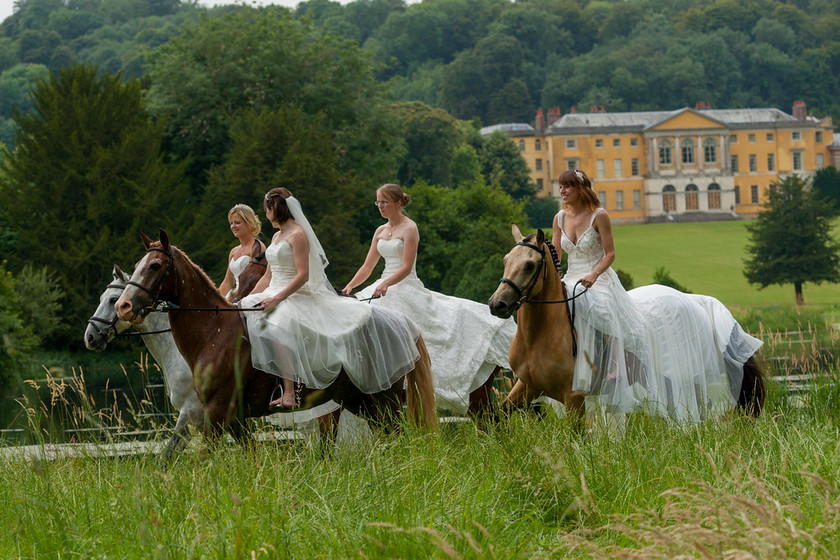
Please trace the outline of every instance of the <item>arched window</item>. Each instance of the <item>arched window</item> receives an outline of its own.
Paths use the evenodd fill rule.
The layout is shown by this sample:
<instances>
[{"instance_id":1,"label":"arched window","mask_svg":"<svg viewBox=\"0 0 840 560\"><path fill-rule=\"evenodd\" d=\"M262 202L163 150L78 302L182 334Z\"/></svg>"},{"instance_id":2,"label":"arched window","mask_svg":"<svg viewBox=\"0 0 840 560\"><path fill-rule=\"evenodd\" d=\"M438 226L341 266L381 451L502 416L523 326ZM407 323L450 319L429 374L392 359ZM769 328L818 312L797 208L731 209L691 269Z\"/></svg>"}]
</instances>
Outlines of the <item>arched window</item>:
<instances>
[{"instance_id":1,"label":"arched window","mask_svg":"<svg viewBox=\"0 0 840 560\"><path fill-rule=\"evenodd\" d=\"M708 137L703 140L704 154L704 163L715 163L718 161L717 156L717 148L718 144L716 139L712 137Z\"/></svg>"},{"instance_id":2,"label":"arched window","mask_svg":"<svg viewBox=\"0 0 840 560\"><path fill-rule=\"evenodd\" d=\"M541 151L541 140L539 139L535 139L535 151Z\"/></svg>"},{"instance_id":3,"label":"arched window","mask_svg":"<svg viewBox=\"0 0 840 560\"><path fill-rule=\"evenodd\" d=\"M685 198L686 196L686 211L694 211L698 210L698 188L695 184L690 184L686 186Z\"/></svg>"},{"instance_id":4,"label":"arched window","mask_svg":"<svg viewBox=\"0 0 840 560\"><path fill-rule=\"evenodd\" d=\"M525 141L523 140L519 140L519 150L521 151L525 151Z\"/></svg>"},{"instance_id":5,"label":"arched window","mask_svg":"<svg viewBox=\"0 0 840 560\"><path fill-rule=\"evenodd\" d=\"M663 189L663 209L667 212L674 212L676 209L676 188L672 185L666 185Z\"/></svg>"},{"instance_id":6,"label":"arched window","mask_svg":"<svg viewBox=\"0 0 840 560\"><path fill-rule=\"evenodd\" d=\"M689 138L684 138L681 142L681 147L682 163L687 164L693 164L695 161L694 153L695 149L694 141Z\"/></svg>"},{"instance_id":7,"label":"arched window","mask_svg":"<svg viewBox=\"0 0 840 560\"><path fill-rule=\"evenodd\" d=\"M672 144L668 139L664 139L659 142L658 146L659 154L659 163L662 165L672 165Z\"/></svg>"},{"instance_id":8,"label":"arched window","mask_svg":"<svg viewBox=\"0 0 840 560\"><path fill-rule=\"evenodd\" d=\"M709 209L721 209L721 202L720 185L713 183L708 186L708 205Z\"/></svg>"}]
</instances>

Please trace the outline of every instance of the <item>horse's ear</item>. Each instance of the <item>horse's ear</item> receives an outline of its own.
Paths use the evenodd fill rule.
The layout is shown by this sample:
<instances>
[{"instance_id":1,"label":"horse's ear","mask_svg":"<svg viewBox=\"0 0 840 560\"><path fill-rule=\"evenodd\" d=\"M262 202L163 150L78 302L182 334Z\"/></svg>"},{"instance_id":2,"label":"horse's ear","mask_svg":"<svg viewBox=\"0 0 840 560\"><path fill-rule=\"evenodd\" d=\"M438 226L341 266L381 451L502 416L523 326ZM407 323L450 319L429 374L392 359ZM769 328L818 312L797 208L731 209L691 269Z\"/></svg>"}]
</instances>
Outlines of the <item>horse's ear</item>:
<instances>
[{"instance_id":1,"label":"horse's ear","mask_svg":"<svg viewBox=\"0 0 840 560\"><path fill-rule=\"evenodd\" d=\"M261 251L261 247L259 239L255 239L251 249L250 256L255 259L258 259Z\"/></svg>"},{"instance_id":2,"label":"horse's ear","mask_svg":"<svg viewBox=\"0 0 840 560\"><path fill-rule=\"evenodd\" d=\"M112 272L114 280L123 281L129 280L130 276L120 269L122 268L115 264Z\"/></svg>"},{"instance_id":3,"label":"horse's ear","mask_svg":"<svg viewBox=\"0 0 840 560\"><path fill-rule=\"evenodd\" d=\"M146 249L148 249L153 241L142 231L140 231L140 237L144 244Z\"/></svg>"},{"instance_id":4,"label":"horse's ear","mask_svg":"<svg viewBox=\"0 0 840 560\"><path fill-rule=\"evenodd\" d=\"M164 229L160 227L159 232L159 239L162 247L165 251L169 251L170 247L170 243L168 237L168 235Z\"/></svg>"},{"instance_id":5,"label":"horse's ear","mask_svg":"<svg viewBox=\"0 0 840 560\"><path fill-rule=\"evenodd\" d=\"M537 231L536 240L536 244L539 248L540 247L545 243L546 239L545 233L542 229L538 229Z\"/></svg>"},{"instance_id":6,"label":"horse's ear","mask_svg":"<svg viewBox=\"0 0 840 560\"><path fill-rule=\"evenodd\" d=\"M522 234L519 228L516 224L512 222L511 225L511 231L514 238L516 242L518 242L522 240L524 236Z\"/></svg>"}]
</instances>

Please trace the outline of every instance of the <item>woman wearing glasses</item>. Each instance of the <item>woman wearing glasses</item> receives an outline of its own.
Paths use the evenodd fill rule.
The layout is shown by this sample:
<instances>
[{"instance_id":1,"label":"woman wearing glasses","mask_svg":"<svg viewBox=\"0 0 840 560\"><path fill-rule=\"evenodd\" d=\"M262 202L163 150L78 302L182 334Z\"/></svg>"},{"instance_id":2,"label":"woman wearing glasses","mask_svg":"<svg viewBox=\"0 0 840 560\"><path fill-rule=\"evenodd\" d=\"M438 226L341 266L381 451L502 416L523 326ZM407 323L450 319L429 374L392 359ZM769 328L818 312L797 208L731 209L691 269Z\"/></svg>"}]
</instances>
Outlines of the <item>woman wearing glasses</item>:
<instances>
[{"instance_id":1,"label":"woman wearing glasses","mask_svg":"<svg viewBox=\"0 0 840 560\"><path fill-rule=\"evenodd\" d=\"M419 240L418 226L403 211L410 201L410 197L397 184L385 184L378 189L375 203L386 223L376 228L369 251L364 263L342 291L346 295L369 278L380 258L385 257L385 267L380 279L355 295L364 301L373 298L372 303L400 311L414 321L421 329L431 358L439 407L460 412L479 412L488 404L493 377L498 367L509 368L508 352L517 327L512 319L500 319L492 316L487 306L473 301L449 296L428 290L417 276L415 267Z\"/></svg>"}]
</instances>

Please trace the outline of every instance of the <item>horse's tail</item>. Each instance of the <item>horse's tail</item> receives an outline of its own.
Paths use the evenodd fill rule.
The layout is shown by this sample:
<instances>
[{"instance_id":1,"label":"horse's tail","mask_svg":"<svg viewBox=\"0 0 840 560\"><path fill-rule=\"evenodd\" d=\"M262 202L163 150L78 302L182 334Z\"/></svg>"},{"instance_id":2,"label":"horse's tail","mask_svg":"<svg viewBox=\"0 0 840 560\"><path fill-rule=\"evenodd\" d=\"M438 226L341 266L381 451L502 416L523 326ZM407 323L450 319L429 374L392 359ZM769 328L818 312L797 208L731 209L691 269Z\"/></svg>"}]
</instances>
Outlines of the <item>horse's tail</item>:
<instances>
[{"instance_id":1,"label":"horse's tail","mask_svg":"<svg viewBox=\"0 0 840 560\"><path fill-rule=\"evenodd\" d=\"M743 367L743 371L744 375L739 396L737 408L753 416L758 417L763 409L766 396L766 384L765 375L753 356L749 358Z\"/></svg>"},{"instance_id":2,"label":"horse's tail","mask_svg":"<svg viewBox=\"0 0 840 560\"><path fill-rule=\"evenodd\" d=\"M434 385L430 358L423 337L419 336L416 343L420 356L413 370L406 375L407 391L406 400L409 419L413 425L420 427L426 431L436 431L438 427L436 412Z\"/></svg>"}]
</instances>

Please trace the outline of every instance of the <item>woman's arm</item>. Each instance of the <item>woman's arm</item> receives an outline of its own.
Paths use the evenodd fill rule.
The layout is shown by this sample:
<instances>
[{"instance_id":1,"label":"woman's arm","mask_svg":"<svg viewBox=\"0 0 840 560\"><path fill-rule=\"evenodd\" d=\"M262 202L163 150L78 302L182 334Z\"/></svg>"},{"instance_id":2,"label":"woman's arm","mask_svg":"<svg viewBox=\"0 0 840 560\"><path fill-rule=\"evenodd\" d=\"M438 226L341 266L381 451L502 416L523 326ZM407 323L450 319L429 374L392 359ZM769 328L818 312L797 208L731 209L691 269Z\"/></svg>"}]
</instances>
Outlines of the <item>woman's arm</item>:
<instances>
[{"instance_id":1,"label":"woman's arm","mask_svg":"<svg viewBox=\"0 0 840 560\"><path fill-rule=\"evenodd\" d=\"M233 274L230 268L230 262L233 256L235 248L229 252L225 275L218 289L222 296L227 297L228 292L232 289L235 284L235 279L233 278Z\"/></svg>"},{"instance_id":2,"label":"woman's arm","mask_svg":"<svg viewBox=\"0 0 840 560\"><path fill-rule=\"evenodd\" d=\"M384 225L378 227L374 235L367 255L363 264L354 276L340 292L349 296L353 289L366 281L369 277L380 258L377 247L380 232L384 227Z\"/></svg>"},{"instance_id":3,"label":"woman's arm","mask_svg":"<svg viewBox=\"0 0 840 560\"><path fill-rule=\"evenodd\" d=\"M289 235L286 239L292 247L294 260L297 271L295 276L283 289L273 296L265 299L257 305L268 311L297 291L306 283L309 277L309 244L305 233L302 228L296 227Z\"/></svg>"},{"instance_id":4,"label":"woman's arm","mask_svg":"<svg viewBox=\"0 0 840 560\"><path fill-rule=\"evenodd\" d=\"M403 236L404 248L403 262L400 268L393 274L381 282L376 288L373 295L375 297L380 297L386 295L388 288L398 283L404 279L412 272L416 258L419 244L419 231L415 223L411 222L405 231Z\"/></svg>"}]
</instances>

